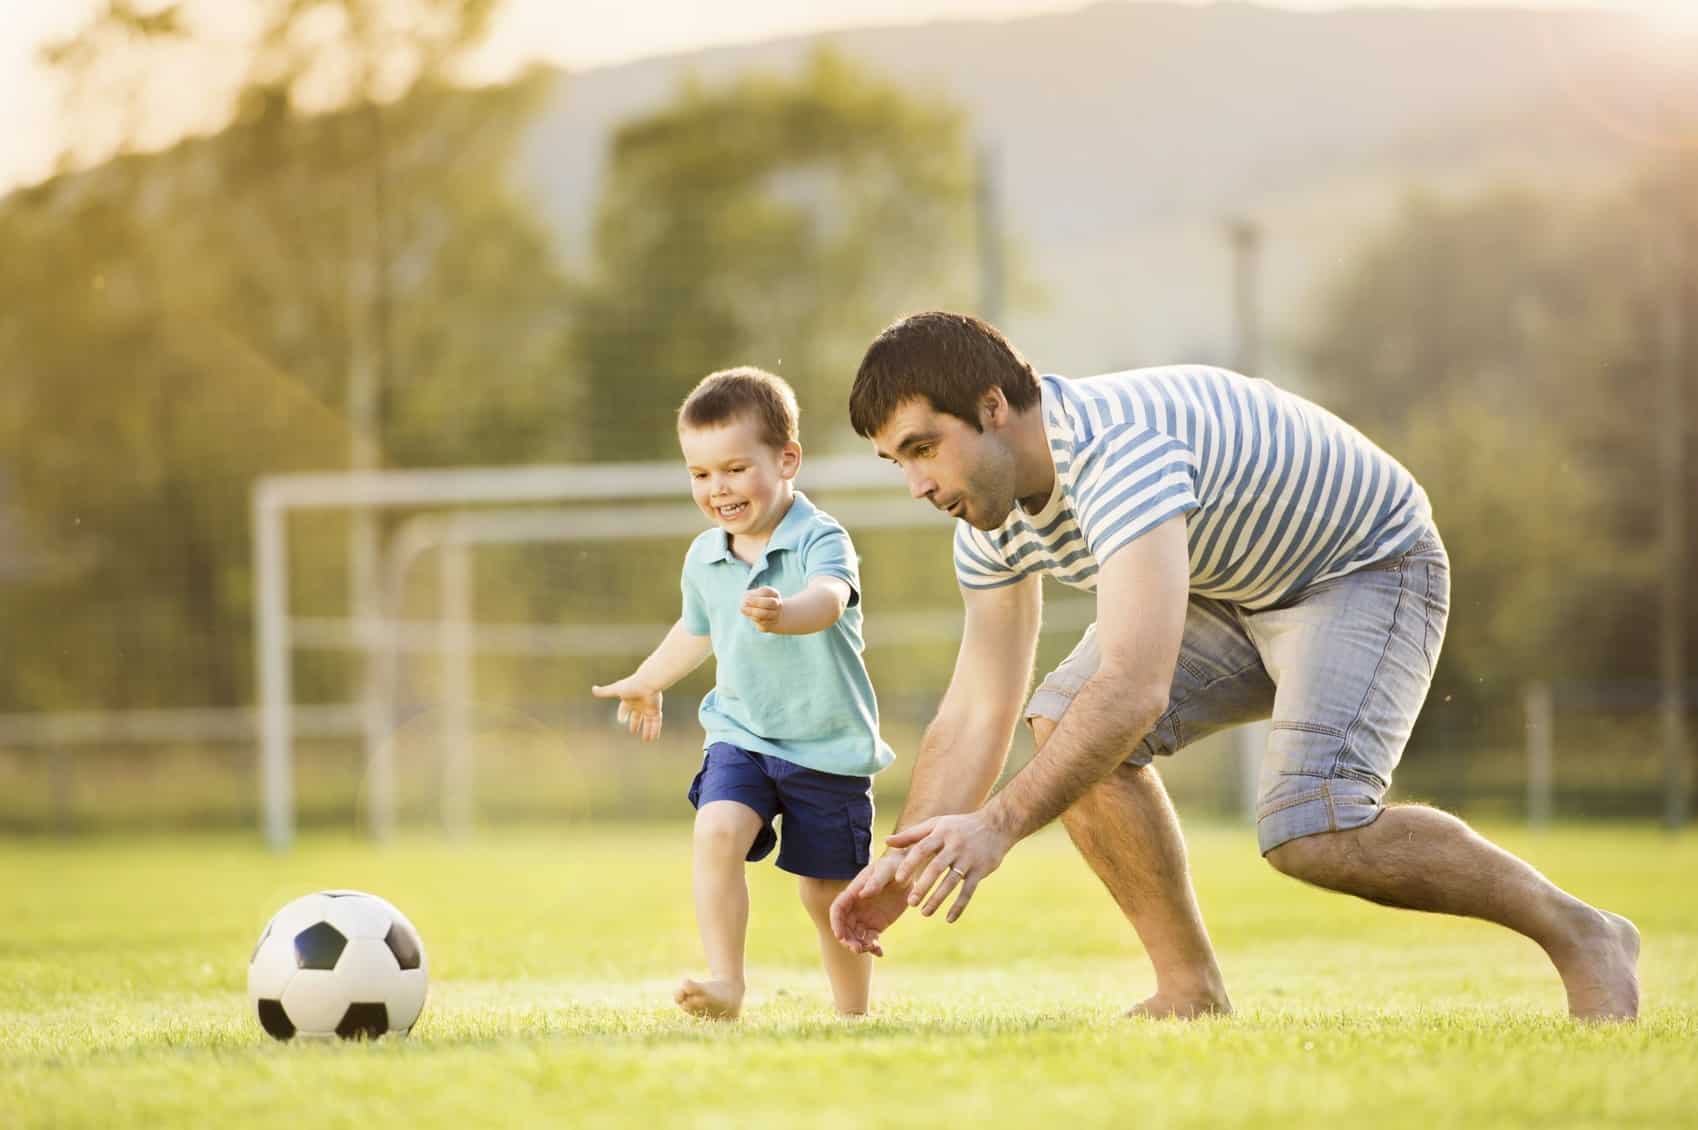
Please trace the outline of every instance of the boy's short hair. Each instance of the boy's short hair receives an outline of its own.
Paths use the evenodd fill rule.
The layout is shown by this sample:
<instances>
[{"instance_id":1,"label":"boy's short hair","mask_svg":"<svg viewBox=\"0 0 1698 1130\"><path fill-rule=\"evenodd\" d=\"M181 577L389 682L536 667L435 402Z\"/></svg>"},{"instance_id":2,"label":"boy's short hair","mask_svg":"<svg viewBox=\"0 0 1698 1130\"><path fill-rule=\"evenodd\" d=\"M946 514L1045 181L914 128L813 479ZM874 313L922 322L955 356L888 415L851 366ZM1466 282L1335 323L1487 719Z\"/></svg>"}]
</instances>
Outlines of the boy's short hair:
<instances>
[{"instance_id":1,"label":"boy's short hair","mask_svg":"<svg viewBox=\"0 0 1698 1130\"><path fill-rule=\"evenodd\" d=\"M777 449L798 440L799 409L793 389L781 377L755 367L741 366L712 373L700 381L685 399L678 412L678 429L714 427L745 416L756 423L762 443Z\"/></svg>"},{"instance_id":2,"label":"boy's short hair","mask_svg":"<svg viewBox=\"0 0 1698 1130\"><path fill-rule=\"evenodd\" d=\"M859 436L872 438L904 402L923 396L937 412L953 415L980 431L978 401L991 388L1000 388L1012 409L1019 411L1038 401L1040 385L1035 370L994 326L969 315L934 310L908 316L885 329L867 349L854 381L849 402L851 424Z\"/></svg>"}]
</instances>

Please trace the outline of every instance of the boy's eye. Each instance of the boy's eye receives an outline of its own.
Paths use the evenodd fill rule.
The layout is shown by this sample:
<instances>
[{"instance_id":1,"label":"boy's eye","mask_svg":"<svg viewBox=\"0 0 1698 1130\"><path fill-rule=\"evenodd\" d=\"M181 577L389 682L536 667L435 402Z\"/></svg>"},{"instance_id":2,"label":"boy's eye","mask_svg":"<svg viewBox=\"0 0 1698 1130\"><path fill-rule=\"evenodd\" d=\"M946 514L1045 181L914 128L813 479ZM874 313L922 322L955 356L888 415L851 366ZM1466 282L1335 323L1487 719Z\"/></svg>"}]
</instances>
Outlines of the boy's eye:
<instances>
[{"instance_id":1,"label":"boy's eye","mask_svg":"<svg viewBox=\"0 0 1698 1130\"><path fill-rule=\"evenodd\" d=\"M934 452L934 446L931 444L923 444L918 446L914 449L916 454L920 457L930 457Z\"/></svg>"}]
</instances>

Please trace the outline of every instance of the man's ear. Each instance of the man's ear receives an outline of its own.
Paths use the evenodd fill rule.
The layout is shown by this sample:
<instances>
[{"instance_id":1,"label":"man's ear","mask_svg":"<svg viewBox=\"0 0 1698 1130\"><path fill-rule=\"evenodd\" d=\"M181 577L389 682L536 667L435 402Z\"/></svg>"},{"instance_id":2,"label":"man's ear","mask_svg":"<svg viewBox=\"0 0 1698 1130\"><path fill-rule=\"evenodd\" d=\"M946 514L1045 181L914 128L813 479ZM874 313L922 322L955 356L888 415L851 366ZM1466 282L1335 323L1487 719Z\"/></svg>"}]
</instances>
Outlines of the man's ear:
<instances>
[{"instance_id":1,"label":"man's ear","mask_svg":"<svg viewBox=\"0 0 1698 1130\"><path fill-rule=\"evenodd\" d=\"M786 443L779 453L779 466L781 478L788 480L793 479L799 470L802 459L802 448L799 442L792 440Z\"/></svg>"},{"instance_id":2,"label":"man's ear","mask_svg":"<svg viewBox=\"0 0 1698 1130\"><path fill-rule=\"evenodd\" d=\"M1002 389L993 387L980 396L979 411L981 431L993 430L1006 424L1010 415L1010 408Z\"/></svg>"}]
</instances>

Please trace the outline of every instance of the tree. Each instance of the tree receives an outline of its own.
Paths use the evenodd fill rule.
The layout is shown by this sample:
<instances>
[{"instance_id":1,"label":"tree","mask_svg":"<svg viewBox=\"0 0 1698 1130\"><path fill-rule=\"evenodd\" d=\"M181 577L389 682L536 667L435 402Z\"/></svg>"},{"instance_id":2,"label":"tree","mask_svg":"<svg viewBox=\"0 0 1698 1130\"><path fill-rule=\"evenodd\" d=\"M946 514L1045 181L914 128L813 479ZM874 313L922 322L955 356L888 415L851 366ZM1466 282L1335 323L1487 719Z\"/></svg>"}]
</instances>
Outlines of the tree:
<instances>
[{"instance_id":1,"label":"tree","mask_svg":"<svg viewBox=\"0 0 1698 1130\"><path fill-rule=\"evenodd\" d=\"M349 450L348 383L359 338L386 375L388 458L415 464L524 460L564 444L552 422L566 291L543 227L506 182L516 143L547 82L537 74L509 86L467 91L448 82L453 60L488 15L484 0L276 1L265 10L272 20L224 132L149 154L129 152L0 201L0 456L30 543L54 549L57 565L0 593L0 619L14 647L0 676L0 709L236 704L249 696L248 488L257 473L344 465ZM333 610L344 587L341 531L318 522L297 536L299 595ZM120 31L136 10L115 1L62 58L88 90L113 46L138 47ZM336 57L321 37L348 44L344 58L381 59L374 42L408 63L396 76L381 68L340 92L316 69ZM299 665L303 695L346 696L346 664L315 657ZM162 9L175 44L199 31ZM417 16L400 47L389 26ZM381 182L384 205L369 206Z\"/></svg>"},{"instance_id":2,"label":"tree","mask_svg":"<svg viewBox=\"0 0 1698 1130\"><path fill-rule=\"evenodd\" d=\"M670 105L621 127L614 139L594 231L592 269L577 291L569 357L588 399L589 453L600 460L675 456L672 415L690 385L711 370L749 362L780 372L796 386L805 411L815 411L811 443L828 443L859 351L880 327L911 307L958 304L970 291L972 161L962 115L880 81L832 52L821 51L793 78L754 74L717 89L687 82Z\"/></svg>"},{"instance_id":3,"label":"tree","mask_svg":"<svg viewBox=\"0 0 1698 1130\"><path fill-rule=\"evenodd\" d=\"M1698 184L1698 171L1678 158L1642 171L1634 182L1594 200L1561 199L1507 186L1458 201L1414 197L1394 224L1363 248L1325 296L1306 353L1320 399L1375 437L1414 472L1428 489L1455 567L1455 604L1439 681L1445 693L1501 691L1533 678L1599 679L1654 676L1655 592L1656 521L1654 420L1658 322L1670 299L1653 250L1675 230L1698 231L1698 194L1672 188ZM1671 198L1692 211L1683 228L1668 213ZM1697 294L1684 295L1689 324L1698 324ZM1689 495L1698 495L1698 466L1688 465ZM1689 363L1687 404L1698 395Z\"/></svg>"}]
</instances>

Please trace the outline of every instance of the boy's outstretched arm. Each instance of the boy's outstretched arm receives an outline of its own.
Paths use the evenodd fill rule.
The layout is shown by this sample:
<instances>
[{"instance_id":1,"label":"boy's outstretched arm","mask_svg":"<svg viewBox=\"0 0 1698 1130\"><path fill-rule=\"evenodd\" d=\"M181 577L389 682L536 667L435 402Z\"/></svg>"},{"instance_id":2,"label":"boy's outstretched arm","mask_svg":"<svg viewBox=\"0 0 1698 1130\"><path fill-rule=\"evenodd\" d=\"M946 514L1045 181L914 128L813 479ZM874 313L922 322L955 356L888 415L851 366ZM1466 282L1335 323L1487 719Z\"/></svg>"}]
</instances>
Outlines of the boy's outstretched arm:
<instances>
[{"instance_id":1,"label":"boy's outstretched arm","mask_svg":"<svg viewBox=\"0 0 1698 1130\"><path fill-rule=\"evenodd\" d=\"M782 634L801 635L822 631L836 623L843 613L852 595L850 585L839 577L823 575L812 578L803 590L788 598L783 597L773 588L764 586L746 591L740 611L762 632Z\"/></svg>"},{"instance_id":2,"label":"boy's outstretched arm","mask_svg":"<svg viewBox=\"0 0 1698 1130\"><path fill-rule=\"evenodd\" d=\"M711 637L690 634L681 618L654 651L631 675L612 684L592 686L592 694L599 698L619 699L618 720L627 724L629 731L649 742L659 736L662 724L662 692L693 671L711 654Z\"/></svg>"}]
</instances>

